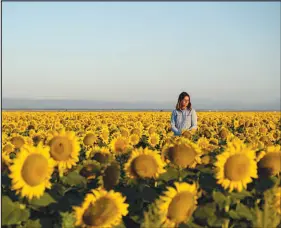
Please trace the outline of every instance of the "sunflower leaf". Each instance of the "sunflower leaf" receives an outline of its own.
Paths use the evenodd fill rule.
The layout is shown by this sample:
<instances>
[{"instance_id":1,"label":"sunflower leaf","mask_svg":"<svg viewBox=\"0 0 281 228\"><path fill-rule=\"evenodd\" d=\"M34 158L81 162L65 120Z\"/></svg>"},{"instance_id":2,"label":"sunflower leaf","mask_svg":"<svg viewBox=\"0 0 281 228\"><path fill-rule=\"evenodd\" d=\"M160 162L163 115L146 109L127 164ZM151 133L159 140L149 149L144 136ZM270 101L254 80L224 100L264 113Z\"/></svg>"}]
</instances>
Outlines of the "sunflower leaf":
<instances>
[{"instance_id":1,"label":"sunflower leaf","mask_svg":"<svg viewBox=\"0 0 281 228\"><path fill-rule=\"evenodd\" d=\"M24 224L23 228L41 228L42 226L40 222L40 219L35 219L37 220L29 220Z\"/></svg>"},{"instance_id":2,"label":"sunflower leaf","mask_svg":"<svg viewBox=\"0 0 281 228\"><path fill-rule=\"evenodd\" d=\"M43 207L47 206L52 203L56 203L56 201L49 193L45 192L39 199L33 198L30 202L29 200L30 205L37 207Z\"/></svg>"},{"instance_id":3,"label":"sunflower leaf","mask_svg":"<svg viewBox=\"0 0 281 228\"><path fill-rule=\"evenodd\" d=\"M227 200L226 196L222 193L220 192L214 191L212 194L214 201L218 204L220 209L222 209L225 205L227 201Z\"/></svg>"},{"instance_id":4,"label":"sunflower leaf","mask_svg":"<svg viewBox=\"0 0 281 228\"><path fill-rule=\"evenodd\" d=\"M64 212L60 212L60 214L62 218L62 228L74 228L75 218L73 214L74 213Z\"/></svg>"},{"instance_id":5,"label":"sunflower leaf","mask_svg":"<svg viewBox=\"0 0 281 228\"><path fill-rule=\"evenodd\" d=\"M251 211L248 207L241 203L237 205L236 210L237 214L241 217L251 221L252 219L253 221L253 215Z\"/></svg>"},{"instance_id":6,"label":"sunflower leaf","mask_svg":"<svg viewBox=\"0 0 281 228\"><path fill-rule=\"evenodd\" d=\"M194 216L197 218L201 219L205 219L209 217L213 216L216 210L216 203L214 202L212 203L207 203L206 205L202 205L202 206L197 208L194 213Z\"/></svg>"},{"instance_id":7,"label":"sunflower leaf","mask_svg":"<svg viewBox=\"0 0 281 228\"><path fill-rule=\"evenodd\" d=\"M30 213L28 209L21 209L19 203L15 203L7 196L3 196L2 199L2 210L2 216L1 221L2 219L2 225L12 225L19 224L24 221L27 221L30 215Z\"/></svg>"},{"instance_id":8,"label":"sunflower leaf","mask_svg":"<svg viewBox=\"0 0 281 228\"><path fill-rule=\"evenodd\" d=\"M237 213L236 211L232 210L231 209L228 213L231 218L237 220L241 219L240 218L240 217Z\"/></svg>"},{"instance_id":9,"label":"sunflower leaf","mask_svg":"<svg viewBox=\"0 0 281 228\"><path fill-rule=\"evenodd\" d=\"M178 177L178 170L176 170L176 169L172 167L168 167L166 172L158 176L160 177L157 179L161 181L162 180L167 182L171 180L179 178Z\"/></svg>"},{"instance_id":10,"label":"sunflower leaf","mask_svg":"<svg viewBox=\"0 0 281 228\"><path fill-rule=\"evenodd\" d=\"M77 186L86 187L87 182L86 178L85 178L76 172L74 171L72 172L71 172L66 176L61 178L62 183L70 186Z\"/></svg>"}]
</instances>

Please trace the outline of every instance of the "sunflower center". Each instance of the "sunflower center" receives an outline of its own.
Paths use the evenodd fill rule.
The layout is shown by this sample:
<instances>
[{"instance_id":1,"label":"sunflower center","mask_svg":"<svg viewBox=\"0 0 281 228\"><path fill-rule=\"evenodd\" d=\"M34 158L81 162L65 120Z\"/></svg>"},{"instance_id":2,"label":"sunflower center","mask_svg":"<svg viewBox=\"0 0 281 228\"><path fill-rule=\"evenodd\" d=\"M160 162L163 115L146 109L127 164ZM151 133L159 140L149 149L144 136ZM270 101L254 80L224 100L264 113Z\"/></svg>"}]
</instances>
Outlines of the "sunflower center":
<instances>
[{"instance_id":1,"label":"sunflower center","mask_svg":"<svg viewBox=\"0 0 281 228\"><path fill-rule=\"evenodd\" d=\"M117 212L118 212L118 209L114 201L108 198L104 197L98 199L94 204L90 204L90 205L85 211L83 215L83 220L86 225L91 226L102 226L104 225L115 217Z\"/></svg>"},{"instance_id":2,"label":"sunflower center","mask_svg":"<svg viewBox=\"0 0 281 228\"><path fill-rule=\"evenodd\" d=\"M226 177L227 178L232 181L240 181L244 179L245 177L249 176L249 171L250 162L248 157L242 154L236 154L238 155L233 155L227 159L227 160L224 166L224 173Z\"/></svg>"},{"instance_id":3,"label":"sunflower center","mask_svg":"<svg viewBox=\"0 0 281 228\"><path fill-rule=\"evenodd\" d=\"M156 132L156 129L154 127L150 127L152 128L149 128L148 132L150 133L148 134L152 134Z\"/></svg>"},{"instance_id":4,"label":"sunflower center","mask_svg":"<svg viewBox=\"0 0 281 228\"><path fill-rule=\"evenodd\" d=\"M172 200L168 208L168 210L167 217L171 220L178 224L183 222L187 220L187 218L191 216L193 212L194 204L194 196L192 193L185 191L187 192L182 192L177 194Z\"/></svg>"},{"instance_id":5,"label":"sunflower center","mask_svg":"<svg viewBox=\"0 0 281 228\"><path fill-rule=\"evenodd\" d=\"M220 135L222 139L226 139L228 135L228 132L225 130L221 130L220 133Z\"/></svg>"},{"instance_id":6,"label":"sunflower center","mask_svg":"<svg viewBox=\"0 0 281 228\"><path fill-rule=\"evenodd\" d=\"M11 139L11 143L16 147L14 148L21 148L24 144L25 143L23 138L19 136L16 136Z\"/></svg>"},{"instance_id":7,"label":"sunflower center","mask_svg":"<svg viewBox=\"0 0 281 228\"><path fill-rule=\"evenodd\" d=\"M47 175L48 167L48 163L47 159L43 156L39 154L32 154L28 156L23 165L21 171L22 177L27 184L31 186L36 186L43 182L45 179Z\"/></svg>"},{"instance_id":8,"label":"sunflower center","mask_svg":"<svg viewBox=\"0 0 281 228\"><path fill-rule=\"evenodd\" d=\"M100 163L106 163L108 160L109 156L107 154L103 154L99 152L98 152L94 154L93 159L94 160L98 161Z\"/></svg>"},{"instance_id":9,"label":"sunflower center","mask_svg":"<svg viewBox=\"0 0 281 228\"><path fill-rule=\"evenodd\" d=\"M91 145L95 143L96 141L96 136L94 134L90 133L88 134L84 137L83 143L86 145Z\"/></svg>"},{"instance_id":10,"label":"sunflower center","mask_svg":"<svg viewBox=\"0 0 281 228\"><path fill-rule=\"evenodd\" d=\"M115 151L120 153L124 151L126 147L126 145L124 141L125 140L120 139L116 141L115 144Z\"/></svg>"},{"instance_id":11,"label":"sunflower center","mask_svg":"<svg viewBox=\"0 0 281 228\"><path fill-rule=\"evenodd\" d=\"M151 138L151 143L152 145L156 145L158 143L156 138L154 137Z\"/></svg>"},{"instance_id":12,"label":"sunflower center","mask_svg":"<svg viewBox=\"0 0 281 228\"><path fill-rule=\"evenodd\" d=\"M189 166L195 161L196 153L193 148L183 144L179 144L181 145L176 145L175 147L171 147L168 152L169 159L174 163L179 166L183 168L185 168Z\"/></svg>"},{"instance_id":13,"label":"sunflower center","mask_svg":"<svg viewBox=\"0 0 281 228\"><path fill-rule=\"evenodd\" d=\"M72 145L71 141L67 138L62 136L55 136L51 141L50 146L51 148L50 153L53 158L58 161L63 161L67 160L71 156L72 150Z\"/></svg>"},{"instance_id":14,"label":"sunflower center","mask_svg":"<svg viewBox=\"0 0 281 228\"><path fill-rule=\"evenodd\" d=\"M121 135L124 137L128 137L129 135L127 131L125 130L121 130Z\"/></svg>"},{"instance_id":15,"label":"sunflower center","mask_svg":"<svg viewBox=\"0 0 281 228\"><path fill-rule=\"evenodd\" d=\"M142 178L150 178L154 177L154 176L157 171L157 164L153 157L152 156L143 154L134 159L132 163L132 168L136 175Z\"/></svg>"},{"instance_id":16,"label":"sunflower center","mask_svg":"<svg viewBox=\"0 0 281 228\"><path fill-rule=\"evenodd\" d=\"M269 171L267 172L271 175L274 175L280 173L281 169L281 153L276 152L272 152L267 154L262 158L258 164L259 169L262 170Z\"/></svg>"},{"instance_id":17,"label":"sunflower center","mask_svg":"<svg viewBox=\"0 0 281 228\"><path fill-rule=\"evenodd\" d=\"M3 148L3 152L9 153L8 154L12 152L13 150L12 146L9 144L5 145Z\"/></svg>"}]
</instances>

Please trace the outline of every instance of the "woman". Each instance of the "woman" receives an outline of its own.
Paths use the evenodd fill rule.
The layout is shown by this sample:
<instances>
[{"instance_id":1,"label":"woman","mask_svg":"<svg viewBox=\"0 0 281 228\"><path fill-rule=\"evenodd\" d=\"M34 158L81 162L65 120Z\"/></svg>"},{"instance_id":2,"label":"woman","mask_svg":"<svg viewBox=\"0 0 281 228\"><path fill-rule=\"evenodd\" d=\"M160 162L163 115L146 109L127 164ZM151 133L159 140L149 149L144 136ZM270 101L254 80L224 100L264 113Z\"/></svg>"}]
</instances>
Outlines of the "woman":
<instances>
[{"instance_id":1,"label":"woman","mask_svg":"<svg viewBox=\"0 0 281 228\"><path fill-rule=\"evenodd\" d=\"M197 129L197 115L195 111L192 107L189 94L185 92L182 92L179 96L176 108L172 113L171 122L172 131L173 131L175 135L180 136L182 132L182 130L188 130Z\"/></svg>"}]
</instances>

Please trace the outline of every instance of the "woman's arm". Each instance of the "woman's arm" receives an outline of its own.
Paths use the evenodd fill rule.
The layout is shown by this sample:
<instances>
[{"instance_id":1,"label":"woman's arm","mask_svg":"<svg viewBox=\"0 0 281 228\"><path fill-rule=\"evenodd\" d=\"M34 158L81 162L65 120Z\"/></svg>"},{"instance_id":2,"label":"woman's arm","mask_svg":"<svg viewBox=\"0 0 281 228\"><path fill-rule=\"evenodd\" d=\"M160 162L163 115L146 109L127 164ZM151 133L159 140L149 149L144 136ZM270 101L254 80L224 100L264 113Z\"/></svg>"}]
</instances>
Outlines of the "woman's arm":
<instances>
[{"instance_id":1,"label":"woman's arm","mask_svg":"<svg viewBox=\"0 0 281 228\"><path fill-rule=\"evenodd\" d=\"M193 129L197 129L197 115L195 110L193 108L191 118L191 125L190 130Z\"/></svg>"},{"instance_id":2,"label":"woman's arm","mask_svg":"<svg viewBox=\"0 0 281 228\"><path fill-rule=\"evenodd\" d=\"M176 128L175 124L176 118L175 111L172 112L171 121L171 125L172 131L173 131L175 135L181 135L181 131L177 128Z\"/></svg>"}]
</instances>

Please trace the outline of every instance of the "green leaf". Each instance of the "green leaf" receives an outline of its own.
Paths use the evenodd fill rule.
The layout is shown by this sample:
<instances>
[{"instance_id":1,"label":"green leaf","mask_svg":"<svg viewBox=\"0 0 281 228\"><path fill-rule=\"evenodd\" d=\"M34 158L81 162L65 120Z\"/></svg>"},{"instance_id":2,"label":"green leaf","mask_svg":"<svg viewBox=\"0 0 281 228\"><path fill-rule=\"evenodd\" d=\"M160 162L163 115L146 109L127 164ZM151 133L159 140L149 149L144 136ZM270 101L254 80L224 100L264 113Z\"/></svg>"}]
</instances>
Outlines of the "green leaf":
<instances>
[{"instance_id":1,"label":"green leaf","mask_svg":"<svg viewBox=\"0 0 281 228\"><path fill-rule=\"evenodd\" d=\"M174 179L177 179L179 174L178 170L172 167L168 167L166 172L162 174L159 176L158 180L162 180L167 182Z\"/></svg>"},{"instance_id":2,"label":"green leaf","mask_svg":"<svg viewBox=\"0 0 281 228\"><path fill-rule=\"evenodd\" d=\"M241 200L245 198L245 197L249 197L253 195L249 192L245 190L241 191L243 192L235 192L229 193L230 197L235 201L236 200Z\"/></svg>"},{"instance_id":3,"label":"green leaf","mask_svg":"<svg viewBox=\"0 0 281 228\"><path fill-rule=\"evenodd\" d=\"M35 198L34 198L29 202L32 206L39 207L43 207L47 206L52 203L56 203L55 199L48 193L45 192L39 199Z\"/></svg>"},{"instance_id":4,"label":"green leaf","mask_svg":"<svg viewBox=\"0 0 281 228\"><path fill-rule=\"evenodd\" d=\"M208 219L206 218L214 216L214 214L216 210L216 203L212 202L214 203L207 203L206 205L202 205L202 206L197 208L194 213L194 215L196 218L203 219Z\"/></svg>"},{"instance_id":5,"label":"green leaf","mask_svg":"<svg viewBox=\"0 0 281 228\"><path fill-rule=\"evenodd\" d=\"M30 215L30 213L28 209L22 209L21 210L19 202L15 203L7 196L3 196L2 199L2 225L10 225L19 224L22 222L27 221Z\"/></svg>"},{"instance_id":6,"label":"green leaf","mask_svg":"<svg viewBox=\"0 0 281 228\"><path fill-rule=\"evenodd\" d=\"M241 217L246 219L250 221L253 220L253 215L251 210L249 209L251 208L249 208L243 204L241 204L241 203L237 205L236 210L237 214Z\"/></svg>"},{"instance_id":7,"label":"green leaf","mask_svg":"<svg viewBox=\"0 0 281 228\"><path fill-rule=\"evenodd\" d=\"M232 210L231 209L228 213L231 218L237 220L241 219L240 218L240 217L237 213L236 211Z\"/></svg>"},{"instance_id":8,"label":"green leaf","mask_svg":"<svg viewBox=\"0 0 281 228\"><path fill-rule=\"evenodd\" d=\"M218 218L214 215L212 216L207 219L207 221L209 226L212 227L222 227L223 222L224 224L224 219L220 218Z\"/></svg>"},{"instance_id":9,"label":"green leaf","mask_svg":"<svg viewBox=\"0 0 281 228\"><path fill-rule=\"evenodd\" d=\"M66 212L60 212L60 214L62 218L62 228L73 228L75 227L74 223L75 225L75 218L73 214L74 213Z\"/></svg>"},{"instance_id":10,"label":"green leaf","mask_svg":"<svg viewBox=\"0 0 281 228\"><path fill-rule=\"evenodd\" d=\"M29 220L24 224L23 228L41 228L42 227L40 221L40 219L35 219L37 220Z\"/></svg>"},{"instance_id":11,"label":"green leaf","mask_svg":"<svg viewBox=\"0 0 281 228\"><path fill-rule=\"evenodd\" d=\"M224 208L225 204L227 203L227 199L225 195L224 194L220 192L214 191L212 194L214 200L219 206L220 210Z\"/></svg>"},{"instance_id":12,"label":"green leaf","mask_svg":"<svg viewBox=\"0 0 281 228\"><path fill-rule=\"evenodd\" d=\"M77 186L86 187L87 182L86 178L85 178L76 172L74 171L72 172L70 172L66 177L62 177L61 180L64 184L71 186Z\"/></svg>"}]
</instances>

